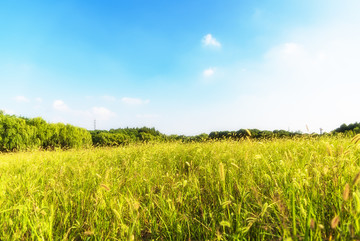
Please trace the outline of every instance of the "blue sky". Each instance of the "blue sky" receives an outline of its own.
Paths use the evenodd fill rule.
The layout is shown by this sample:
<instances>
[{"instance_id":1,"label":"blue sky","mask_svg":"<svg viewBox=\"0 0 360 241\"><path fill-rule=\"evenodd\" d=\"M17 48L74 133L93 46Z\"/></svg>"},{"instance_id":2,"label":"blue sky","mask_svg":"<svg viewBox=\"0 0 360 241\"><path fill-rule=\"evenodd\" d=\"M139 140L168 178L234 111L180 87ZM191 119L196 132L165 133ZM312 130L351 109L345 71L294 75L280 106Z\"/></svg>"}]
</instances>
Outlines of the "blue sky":
<instances>
[{"instance_id":1,"label":"blue sky","mask_svg":"<svg viewBox=\"0 0 360 241\"><path fill-rule=\"evenodd\" d=\"M329 132L343 123L360 122L357 93L360 88L360 46L360 18L357 13L360 3L354 0L334 1L316 0L239 1L231 0L190 0L176 1L154 0L117 1L113 0L97 1L15 1L5 0L0 2L0 108L7 113L30 117L40 116L50 122L63 122L91 129L95 118L99 129L149 126L168 134L185 134L190 135L219 130L237 130L241 128L278 129L300 130L305 132L307 124L311 131L318 132L320 127Z\"/></svg>"}]
</instances>

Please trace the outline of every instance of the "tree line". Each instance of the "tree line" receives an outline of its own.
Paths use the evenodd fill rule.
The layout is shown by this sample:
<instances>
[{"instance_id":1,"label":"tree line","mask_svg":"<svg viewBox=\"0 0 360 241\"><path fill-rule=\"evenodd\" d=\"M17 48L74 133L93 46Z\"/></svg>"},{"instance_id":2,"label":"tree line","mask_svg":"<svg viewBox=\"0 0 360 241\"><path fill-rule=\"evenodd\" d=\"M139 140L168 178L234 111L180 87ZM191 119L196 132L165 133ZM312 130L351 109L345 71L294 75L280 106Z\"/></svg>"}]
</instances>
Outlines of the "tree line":
<instances>
[{"instance_id":1,"label":"tree line","mask_svg":"<svg viewBox=\"0 0 360 241\"><path fill-rule=\"evenodd\" d=\"M138 142L163 141L167 139L166 135L161 133L153 128L141 127L143 128L127 128L111 129L108 131L104 130L100 130L90 131L91 136L93 145L98 146L116 146L121 145Z\"/></svg>"},{"instance_id":2,"label":"tree line","mask_svg":"<svg viewBox=\"0 0 360 241\"><path fill-rule=\"evenodd\" d=\"M11 151L16 151L32 149L47 149L84 147L92 145L91 134L86 129L73 126L68 124L58 123L54 124L52 123L48 123L40 117L34 118L16 117L18 116L4 114L1 110L0 113L0 152Z\"/></svg>"},{"instance_id":3,"label":"tree line","mask_svg":"<svg viewBox=\"0 0 360 241\"><path fill-rule=\"evenodd\" d=\"M209 140L217 140L228 139L239 140L245 138L262 139L292 137L304 135L300 132L292 132L281 130L267 131L263 131L256 129L241 129L237 131L222 131L212 132L209 134L203 133L195 136L175 135L166 135L161 133L153 128L142 127L144 128L135 128L113 129L108 131L104 130L89 131L91 132L93 144L96 146L114 146L137 142L168 141L195 142L201 142Z\"/></svg>"},{"instance_id":4,"label":"tree line","mask_svg":"<svg viewBox=\"0 0 360 241\"><path fill-rule=\"evenodd\" d=\"M343 124L338 128L334 130L333 129L333 133L344 133L348 135L360 134L360 123L356 122L348 125L344 124Z\"/></svg>"},{"instance_id":5,"label":"tree line","mask_svg":"<svg viewBox=\"0 0 360 241\"><path fill-rule=\"evenodd\" d=\"M174 135L166 135L153 128L141 127L143 128L124 128L105 130L99 130L89 131L85 129L62 123L48 123L40 117L32 118L19 117L12 115L5 114L0 110L0 152L34 149L51 149L60 148L65 149L70 148L94 146L117 146L140 142L160 142L164 141L199 142L210 140L218 140L227 139L240 140L246 138L259 139L284 138L308 135L300 132L293 132L282 130L278 130L270 131L254 129L241 129L237 131L219 131L208 134L204 133L196 136ZM330 133L331 134L344 133L348 135L354 135L360 133L360 122L348 125L344 124ZM313 134L310 136L317 136L317 134Z\"/></svg>"},{"instance_id":6,"label":"tree line","mask_svg":"<svg viewBox=\"0 0 360 241\"><path fill-rule=\"evenodd\" d=\"M212 139L241 139L245 138L262 139L274 138L293 137L302 135L302 133L298 131L299 132L293 132L282 130L278 130L270 131L264 130L264 131L256 129L241 129L237 131L228 131L212 132L209 134L209 138Z\"/></svg>"}]
</instances>

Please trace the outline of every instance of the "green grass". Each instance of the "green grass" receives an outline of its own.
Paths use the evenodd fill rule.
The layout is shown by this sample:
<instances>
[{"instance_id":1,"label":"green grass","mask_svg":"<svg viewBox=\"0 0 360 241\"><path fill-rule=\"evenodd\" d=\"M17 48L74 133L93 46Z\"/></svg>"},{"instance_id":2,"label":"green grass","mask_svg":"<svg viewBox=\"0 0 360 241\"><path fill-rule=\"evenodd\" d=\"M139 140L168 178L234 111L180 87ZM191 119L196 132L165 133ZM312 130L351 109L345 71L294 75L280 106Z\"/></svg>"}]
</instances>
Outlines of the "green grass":
<instances>
[{"instance_id":1,"label":"green grass","mask_svg":"<svg viewBox=\"0 0 360 241\"><path fill-rule=\"evenodd\" d=\"M315 138L307 138L260 141L245 140L240 142L226 141L187 144L173 143L134 145L118 148L105 148L49 152L41 151L6 154L0 155L0 240L216 240L343 240L360 239L360 187L353 181L360 169L360 146L353 144L348 138L334 137ZM343 194L346 183L350 184L350 197L346 200ZM334 219L338 214L339 220L338 225Z\"/></svg>"}]
</instances>

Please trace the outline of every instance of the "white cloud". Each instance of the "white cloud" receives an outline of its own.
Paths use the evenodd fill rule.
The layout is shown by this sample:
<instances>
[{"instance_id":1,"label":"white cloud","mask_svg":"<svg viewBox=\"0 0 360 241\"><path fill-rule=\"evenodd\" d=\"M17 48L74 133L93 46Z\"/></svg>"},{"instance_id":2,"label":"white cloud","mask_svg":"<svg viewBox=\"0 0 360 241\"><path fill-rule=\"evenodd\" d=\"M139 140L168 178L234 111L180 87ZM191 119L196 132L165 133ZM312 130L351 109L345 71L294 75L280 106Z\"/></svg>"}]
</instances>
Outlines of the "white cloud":
<instances>
[{"instance_id":1,"label":"white cloud","mask_svg":"<svg viewBox=\"0 0 360 241\"><path fill-rule=\"evenodd\" d=\"M26 102L30 102L30 100L24 96L17 96L14 98L16 102L25 103Z\"/></svg>"},{"instance_id":2,"label":"white cloud","mask_svg":"<svg viewBox=\"0 0 360 241\"><path fill-rule=\"evenodd\" d=\"M298 44L294 43L285 43L284 46L284 53L287 54L295 54L299 52L301 52L301 48Z\"/></svg>"},{"instance_id":3,"label":"white cloud","mask_svg":"<svg viewBox=\"0 0 360 241\"><path fill-rule=\"evenodd\" d=\"M264 58L250 65L238 63L231 67L226 69L227 75L223 83L227 81L232 83L233 89L233 103L223 104L231 109L241 109L243 113L251 113L251 118L242 119L240 114L232 113L231 115L224 113L223 117L228 115L225 122L229 122L228 126L232 125L229 120L241 120L239 127L248 126L261 129L277 129L277 128L306 131L305 127L307 123L313 130L319 132L320 127L328 131L337 128L340 124L358 122L360 118L360 113L356 111L358 102L357 97L357 91L360 87L360 70L357 65L360 61L360 50L359 46L360 32L356 27L348 24L347 26L336 25L328 26L319 26L308 29L297 29L283 39L283 42L271 48L264 54ZM243 66L247 68L247 72L238 72ZM236 89L240 94L235 93Z\"/></svg>"},{"instance_id":4,"label":"white cloud","mask_svg":"<svg viewBox=\"0 0 360 241\"><path fill-rule=\"evenodd\" d=\"M293 42L288 42L279 45L272 48L264 55L264 59L273 62L284 62L287 64L295 62L293 61L298 61L302 59L313 59L313 53L309 51L306 47L301 44ZM314 51L317 52L317 50ZM287 62L290 61L292 62Z\"/></svg>"},{"instance_id":5,"label":"white cloud","mask_svg":"<svg viewBox=\"0 0 360 241\"><path fill-rule=\"evenodd\" d=\"M53 122L57 122L70 123L76 126L80 126L89 129L93 129L94 125L94 120L96 120L96 124L98 129L103 129L111 123L115 126L119 123L117 114L110 110L105 107L94 106L94 107L86 109L73 109L69 107L61 100L56 100L53 104L54 110L59 111L54 113L50 119Z\"/></svg>"},{"instance_id":6,"label":"white cloud","mask_svg":"<svg viewBox=\"0 0 360 241\"><path fill-rule=\"evenodd\" d=\"M116 114L108 109L104 107L93 107L92 109L92 113L95 117L95 118L104 120L108 120L113 117L117 115Z\"/></svg>"},{"instance_id":7,"label":"white cloud","mask_svg":"<svg viewBox=\"0 0 360 241\"><path fill-rule=\"evenodd\" d=\"M221 43L216 40L211 34L208 34L203 37L202 42L203 46L210 46L219 48L221 47Z\"/></svg>"},{"instance_id":8,"label":"white cloud","mask_svg":"<svg viewBox=\"0 0 360 241\"><path fill-rule=\"evenodd\" d=\"M204 70L203 72L203 76L205 77L209 77L213 76L215 72L215 68L211 67L209 68Z\"/></svg>"},{"instance_id":9,"label":"white cloud","mask_svg":"<svg viewBox=\"0 0 360 241\"><path fill-rule=\"evenodd\" d=\"M143 100L139 98L132 98L128 97L124 97L120 100L124 103L130 105L142 105L147 104L151 101L149 100Z\"/></svg>"},{"instance_id":10,"label":"white cloud","mask_svg":"<svg viewBox=\"0 0 360 241\"><path fill-rule=\"evenodd\" d=\"M36 100L36 102L41 103L43 101L42 98L38 97L34 100Z\"/></svg>"},{"instance_id":11,"label":"white cloud","mask_svg":"<svg viewBox=\"0 0 360 241\"><path fill-rule=\"evenodd\" d=\"M53 107L55 110L62 111L68 111L69 109L69 107L61 100L55 100L53 103Z\"/></svg>"}]
</instances>

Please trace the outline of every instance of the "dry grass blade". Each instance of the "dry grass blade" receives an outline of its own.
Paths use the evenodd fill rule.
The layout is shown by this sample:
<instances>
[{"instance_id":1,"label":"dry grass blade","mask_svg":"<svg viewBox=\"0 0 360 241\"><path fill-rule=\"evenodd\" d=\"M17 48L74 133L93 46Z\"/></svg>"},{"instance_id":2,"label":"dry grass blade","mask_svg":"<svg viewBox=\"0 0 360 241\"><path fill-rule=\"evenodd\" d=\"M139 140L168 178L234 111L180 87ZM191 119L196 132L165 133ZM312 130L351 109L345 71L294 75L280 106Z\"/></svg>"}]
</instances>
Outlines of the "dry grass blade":
<instances>
[{"instance_id":1,"label":"dry grass blade","mask_svg":"<svg viewBox=\"0 0 360 241\"><path fill-rule=\"evenodd\" d=\"M360 172L358 172L358 173L354 179L352 184L353 184L354 187L359 181L360 179Z\"/></svg>"},{"instance_id":2,"label":"dry grass blade","mask_svg":"<svg viewBox=\"0 0 360 241\"><path fill-rule=\"evenodd\" d=\"M331 228L334 229L338 226L340 219L338 215L337 215L332 219L331 224Z\"/></svg>"},{"instance_id":3,"label":"dry grass blade","mask_svg":"<svg viewBox=\"0 0 360 241\"><path fill-rule=\"evenodd\" d=\"M90 230L87 231L86 232L85 230L84 235L89 236L95 235L94 234L94 232Z\"/></svg>"},{"instance_id":4,"label":"dry grass blade","mask_svg":"<svg viewBox=\"0 0 360 241\"><path fill-rule=\"evenodd\" d=\"M348 227L349 231L350 234L352 238L353 238L355 234L355 230L353 225L351 223Z\"/></svg>"},{"instance_id":5,"label":"dry grass blade","mask_svg":"<svg viewBox=\"0 0 360 241\"><path fill-rule=\"evenodd\" d=\"M347 183L345 186L343 194L343 198L345 202L346 201L349 199L350 189L350 185Z\"/></svg>"},{"instance_id":6,"label":"dry grass blade","mask_svg":"<svg viewBox=\"0 0 360 241\"><path fill-rule=\"evenodd\" d=\"M311 219L310 224L310 228L314 230L315 228L315 223L314 219Z\"/></svg>"},{"instance_id":7,"label":"dry grass blade","mask_svg":"<svg viewBox=\"0 0 360 241\"><path fill-rule=\"evenodd\" d=\"M251 132L247 129L245 129L245 130L250 137L251 137Z\"/></svg>"}]
</instances>

